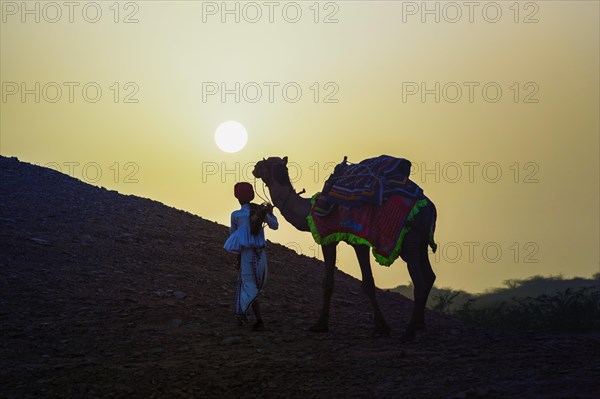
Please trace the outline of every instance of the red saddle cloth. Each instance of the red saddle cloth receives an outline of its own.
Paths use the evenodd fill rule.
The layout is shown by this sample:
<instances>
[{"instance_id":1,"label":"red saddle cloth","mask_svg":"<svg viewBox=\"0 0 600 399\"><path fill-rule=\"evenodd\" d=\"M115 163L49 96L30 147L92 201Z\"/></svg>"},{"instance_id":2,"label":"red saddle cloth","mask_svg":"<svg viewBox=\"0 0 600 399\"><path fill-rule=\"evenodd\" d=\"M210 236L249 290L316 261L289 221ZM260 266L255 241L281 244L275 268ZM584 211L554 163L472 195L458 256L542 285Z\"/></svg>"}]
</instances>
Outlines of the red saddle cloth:
<instances>
[{"instance_id":1,"label":"red saddle cloth","mask_svg":"<svg viewBox=\"0 0 600 399\"><path fill-rule=\"evenodd\" d=\"M408 198L398 195L390 196L381 207L370 203L352 207L337 205L325 216L320 216L315 210L320 192L312 196L312 209L307 219L314 239L318 244L323 245L343 241L354 244L365 244L370 246L377 262L382 265L389 266L397 259L400 254L404 237L410 228L410 223L422 207L426 206L429 202L426 198L418 200Z\"/></svg>"}]
</instances>

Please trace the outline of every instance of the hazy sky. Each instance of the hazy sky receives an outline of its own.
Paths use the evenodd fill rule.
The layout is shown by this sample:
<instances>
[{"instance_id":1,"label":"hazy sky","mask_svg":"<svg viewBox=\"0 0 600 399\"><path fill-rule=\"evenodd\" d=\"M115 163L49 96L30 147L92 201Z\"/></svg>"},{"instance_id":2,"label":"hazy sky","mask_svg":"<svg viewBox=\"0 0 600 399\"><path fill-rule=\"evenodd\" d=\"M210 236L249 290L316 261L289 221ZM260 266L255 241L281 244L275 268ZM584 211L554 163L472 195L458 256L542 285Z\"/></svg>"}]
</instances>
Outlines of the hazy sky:
<instances>
[{"instance_id":1,"label":"hazy sky","mask_svg":"<svg viewBox=\"0 0 600 399\"><path fill-rule=\"evenodd\" d=\"M599 3L595 1L402 2L398 1L270 2L135 1L131 2L1 2L1 154L52 167L85 181L127 193L151 198L227 225L231 211L239 207L232 194L235 181L250 180L253 162L269 156L288 156L294 186L311 194L320 190L333 165L347 156L352 163L384 153L409 159L414 163L413 178L438 206L437 240L441 250L432 257L438 285L480 291L510 278L562 273L566 276L588 276L600 270L599 249ZM225 120L239 120L248 130L248 144L241 152L231 154L220 151L213 140L216 127ZM267 237L307 255L321 255L309 234L297 232L282 219L280 231L267 231ZM389 268L373 264L377 286L387 288L409 281L405 263L398 261ZM361 273L350 247L342 246L338 268L357 277Z\"/></svg>"}]
</instances>

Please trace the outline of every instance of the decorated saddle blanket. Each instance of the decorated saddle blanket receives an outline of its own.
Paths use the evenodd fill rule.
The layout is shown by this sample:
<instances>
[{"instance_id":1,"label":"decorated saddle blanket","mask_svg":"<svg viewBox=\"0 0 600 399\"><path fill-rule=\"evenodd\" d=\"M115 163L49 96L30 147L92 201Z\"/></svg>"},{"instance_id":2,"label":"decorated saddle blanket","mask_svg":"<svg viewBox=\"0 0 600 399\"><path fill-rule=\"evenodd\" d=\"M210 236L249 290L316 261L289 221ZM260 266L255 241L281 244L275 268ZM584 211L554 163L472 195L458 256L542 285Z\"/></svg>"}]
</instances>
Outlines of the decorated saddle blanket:
<instances>
[{"instance_id":1,"label":"decorated saddle blanket","mask_svg":"<svg viewBox=\"0 0 600 399\"><path fill-rule=\"evenodd\" d=\"M397 259L401 252L403 239L410 229L410 223L418 213L420 209L428 205L430 201L425 197L419 200L398 195L390 196L381 206L370 203L364 203L360 206L351 207L338 205L332 208L327 216L322 216L316 213L316 206L321 193L317 193L312 198L312 207L307 219L313 237L318 244L324 245L336 242L343 241L353 244L365 244L370 246L377 262L382 265L389 266ZM435 251L436 246L433 240L435 221L429 232L430 244Z\"/></svg>"},{"instance_id":2,"label":"decorated saddle blanket","mask_svg":"<svg viewBox=\"0 0 600 399\"><path fill-rule=\"evenodd\" d=\"M325 183L321 194L317 200L315 211L317 215L326 216L336 204L346 206L361 206L366 203L381 206L392 196L399 195L415 201L424 198L422 189L415 183L409 179L411 162L405 159L384 155L378 157L366 159L357 164L348 164L346 160L337 165L334 171Z\"/></svg>"}]
</instances>

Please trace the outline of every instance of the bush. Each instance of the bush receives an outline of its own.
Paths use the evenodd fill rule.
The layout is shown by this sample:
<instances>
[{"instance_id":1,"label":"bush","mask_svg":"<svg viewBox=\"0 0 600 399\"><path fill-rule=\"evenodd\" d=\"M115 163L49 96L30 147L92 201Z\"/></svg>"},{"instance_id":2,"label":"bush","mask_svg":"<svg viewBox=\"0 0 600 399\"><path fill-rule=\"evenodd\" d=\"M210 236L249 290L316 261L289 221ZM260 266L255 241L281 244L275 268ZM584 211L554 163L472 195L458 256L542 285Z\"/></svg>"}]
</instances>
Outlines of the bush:
<instances>
[{"instance_id":1,"label":"bush","mask_svg":"<svg viewBox=\"0 0 600 399\"><path fill-rule=\"evenodd\" d=\"M445 291L440 290L437 294L432 297L435 303L432 308L434 310L446 314L451 314L451 307L454 303L454 299L462 292L449 290Z\"/></svg>"},{"instance_id":2,"label":"bush","mask_svg":"<svg viewBox=\"0 0 600 399\"><path fill-rule=\"evenodd\" d=\"M528 297L524 299L513 299L509 302L505 301L479 309L475 305L476 300L470 299L453 313L464 320L482 326L515 329L557 331L555 332L584 332L600 330L600 289L595 286L576 289L557 290L553 295L541 295L537 297Z\"/></svg>"}]
</instances>

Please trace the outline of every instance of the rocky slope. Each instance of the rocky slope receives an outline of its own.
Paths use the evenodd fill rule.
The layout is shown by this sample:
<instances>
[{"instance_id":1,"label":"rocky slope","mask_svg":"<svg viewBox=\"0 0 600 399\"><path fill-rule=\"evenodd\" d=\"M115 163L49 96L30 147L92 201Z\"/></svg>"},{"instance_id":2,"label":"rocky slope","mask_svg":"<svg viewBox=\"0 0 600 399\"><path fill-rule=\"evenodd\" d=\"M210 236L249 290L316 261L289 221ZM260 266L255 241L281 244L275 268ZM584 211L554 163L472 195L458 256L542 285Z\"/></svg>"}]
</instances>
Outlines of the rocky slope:
<instances>
[{"instance_id":1,"label":"rocky slope","mask_svg":"<svg viewBox=\"0 0 600 399\"><path fill-rule=\"evenodd\" d=\"M222 249L228 228L148 199L124 195L86 184L57 172L3 157L0 162L0 398L47 397L211 397L318 398L543 397L595 397L600 391L600 336L498 332L471 327L432 312L428 313L428 329L411 344L398 344L413 302L396 293L378 290L378 299L393 331L389 338L374 337L369 301L362 293L359 281L337 271L329 334L315 334L306 330L317 318L321 295L322 263L271 243L269 247L269 278L262 304L268 331L254 332L236 325L232 313L236 273L233 257Z\"/></svg>"}]
</instances>

